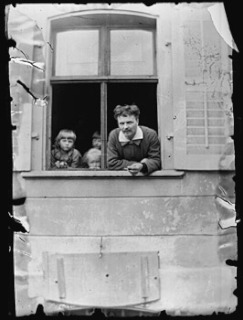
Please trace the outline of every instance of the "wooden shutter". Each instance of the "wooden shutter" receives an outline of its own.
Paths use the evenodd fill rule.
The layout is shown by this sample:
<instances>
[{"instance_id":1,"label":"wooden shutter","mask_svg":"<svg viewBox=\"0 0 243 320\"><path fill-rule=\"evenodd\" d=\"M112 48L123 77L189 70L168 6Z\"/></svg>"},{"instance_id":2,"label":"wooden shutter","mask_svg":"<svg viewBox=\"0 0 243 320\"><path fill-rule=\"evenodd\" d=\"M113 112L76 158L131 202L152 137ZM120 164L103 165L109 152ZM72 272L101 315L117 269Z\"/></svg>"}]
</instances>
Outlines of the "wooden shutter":
<instances>
[{"instance_id":1,"label":"wooden shutter","mask_svg":"<svg viewBox=\"0 0 243 320\"><path fill-rule=\"evenodd\" d=\"M38 98L43 95L43 71L40 64L36 63L35 59L38 57L38 53L42 48L43 42L40 38L41 33L36 24L31 18L23 14L16 9L11 8L8 21L8 36L16 41L16 47L10 49L9 77L10 87L10 94L12 98L11 106L12 124L16 126L16 130L13 131L13 143L12 147L13 151L13 162L15 171L27 171L31 170L32 118L33 112L33 108L35 108L35 97Z\"/></svg>"},{"instance_id":2,"label":"wooden shutter","mask_svg":"<svg viewBox=\"0 0 243 320\"><path fill-rule=\"evenodd\" d=\"M174 15L172 40L173 58L173 81L174 135L175 169L208 170L217 170L229 137L228 122L232 117L231 94L231 62L228 56L231 50L218 33L214 26L209 13L206 8L202 9L197 9L179 8Z\"/></svg>"}]
</instances>

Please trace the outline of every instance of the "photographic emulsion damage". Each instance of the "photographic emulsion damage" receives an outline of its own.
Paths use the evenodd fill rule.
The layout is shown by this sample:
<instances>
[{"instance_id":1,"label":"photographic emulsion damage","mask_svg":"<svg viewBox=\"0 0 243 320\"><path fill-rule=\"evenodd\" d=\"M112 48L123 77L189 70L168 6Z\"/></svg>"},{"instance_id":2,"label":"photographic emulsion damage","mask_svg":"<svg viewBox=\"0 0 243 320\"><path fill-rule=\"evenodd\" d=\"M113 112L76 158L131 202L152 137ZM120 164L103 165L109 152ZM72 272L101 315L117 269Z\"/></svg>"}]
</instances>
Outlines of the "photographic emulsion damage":
<instances>
[{"instance_id":1,"label":"photographic emulsion damage","mask_svg":"<svg viewBox=\"0 0 243 320\"><path fill-rule=\"evenodd\" d=\"M232 315L238 308L237 287L237 266L238 246L237 229L240 219L235 196L235 158L232 56L240 51L231 33L224 3L158 3L148 5L141 3L90 3L80 4L62 3L10 4L5 7L6 31L9 44L9 90L11 98L12 162L12 208L8 211L9 229L13 239L8 252L13 256L13 282L14 292L9 313L18 317L41 314L90 316L100 313L105 317L164 316L193 316L219 314Z\"/></svg>"}]
</instances>

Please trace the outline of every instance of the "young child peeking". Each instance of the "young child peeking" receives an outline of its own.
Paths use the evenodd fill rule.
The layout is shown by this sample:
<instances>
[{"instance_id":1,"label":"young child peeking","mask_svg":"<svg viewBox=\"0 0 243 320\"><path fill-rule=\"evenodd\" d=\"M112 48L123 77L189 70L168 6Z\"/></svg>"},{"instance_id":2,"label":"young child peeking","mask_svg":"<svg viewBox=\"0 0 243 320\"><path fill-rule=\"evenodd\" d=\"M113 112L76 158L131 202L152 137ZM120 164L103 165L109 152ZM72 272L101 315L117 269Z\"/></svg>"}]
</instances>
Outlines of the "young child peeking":
<instances>
[{"instance_id":1,"label":"young child peeking","mask_svg":"<svg viewBox=\"0 0 243 320\"><path fill-rule=\"evenodd\" d=\"M61 168L76 168L80 166L81 159L82 157L80 153L77 149L73 148L76 140L76 135L72 130L64 129L58 133L58 134L55 140L54 147L51 153L51 167L60 169Z\"/></svg>"},{"instance_id":2,"label":"young child peeking","mask_svg":"<svg viewBox=\"0 0 243 320\"><path fill-rule=\"evenodd\" d=\"M101 167L101 150L100 150L96 148L91 148L86 154L86 159L88 166L89 169L100 169Z\"/></svg>"},{"instance_id":3,"label":"young child peeking","mask_svg":"<svg viewBox=\"0 0 243 320\"><path fill-rule=\"evenodd\" d=\"M101 135L96 130L92 136L92 147L86 152L85 153L82 158L82 165L81 163L82 168L89 168L94 169L94 166L89 164L88 161L87 155L89 154L89 156L93 158L94 157L99 160L95 161L94 159L93 163L96 162L95 169L100 168L101 156Z\"/></svg>"},{"instance_id":4,"label":"young child peeking","mask_svg":"<svg viewBox=\"0 0 243 320\"><path fill-rule=\"evenodd\" d=\"M97 149L101 150L101 134L100 136L99 132L96 131L92 136L92 147Z\"/></svg>"}]
</instances>

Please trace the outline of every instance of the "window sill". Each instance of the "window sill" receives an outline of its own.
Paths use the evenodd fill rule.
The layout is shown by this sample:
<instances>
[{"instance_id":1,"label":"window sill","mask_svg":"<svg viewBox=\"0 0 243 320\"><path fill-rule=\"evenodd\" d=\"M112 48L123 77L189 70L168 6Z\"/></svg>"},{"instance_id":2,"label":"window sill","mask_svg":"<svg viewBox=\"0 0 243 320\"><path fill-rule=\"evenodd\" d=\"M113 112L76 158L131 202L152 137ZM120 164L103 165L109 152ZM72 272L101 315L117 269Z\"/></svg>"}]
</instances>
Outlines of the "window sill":
<instances>
[{"instance_id":1,"label":"window sill","mask_svg":"<svg viewBox=\"0 0 243 320\"><path fill-rule=\"evenodd\" d=\"M151 175L147 176L140 173L133 177L129 172L125 171L119 171L97 170L86 170L70 169L68 170L56 170L40 171L22 172L22 177L27 179L36 178L95 178L103 178L101 177L108 178L145 178L147 179L165 177L171 178L175 177L179 178L184 176L185 172L184 171L168 170L162 170L153 172Z\"/></svg>"}]
</instances>

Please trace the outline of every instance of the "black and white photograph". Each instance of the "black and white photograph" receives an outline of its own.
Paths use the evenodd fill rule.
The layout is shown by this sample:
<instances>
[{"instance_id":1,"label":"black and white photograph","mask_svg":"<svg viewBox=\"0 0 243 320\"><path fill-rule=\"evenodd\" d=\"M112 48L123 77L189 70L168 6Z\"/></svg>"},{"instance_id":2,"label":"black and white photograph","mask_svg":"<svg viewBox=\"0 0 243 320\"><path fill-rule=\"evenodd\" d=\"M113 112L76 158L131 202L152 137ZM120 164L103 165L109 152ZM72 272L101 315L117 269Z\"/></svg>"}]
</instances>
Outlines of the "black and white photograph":
<instances>
[{"instance_id":1,"label":"black and white photograph","mask_svg":"<svg viewBox=\"0 0 243 320\"><path fill-rule=\"evenodd\" d=\"M236 99L239 88L237 62L241 50L232 16L228 16L229 6L222 2L154 2L149 5L142 2L105 3L9 3L4 6L7 78L5 106L9 136L6 155L10 157L6 168L8 172L8 256L9 266L8 289L8 317L62 316L114 318L166 318L222 315L226 317L236 316L239 305L238 230L241 223L240 186L239 170L242 165L242 147L236 137L242 130L242 101Z\"/></svg>"}]
</instances>

